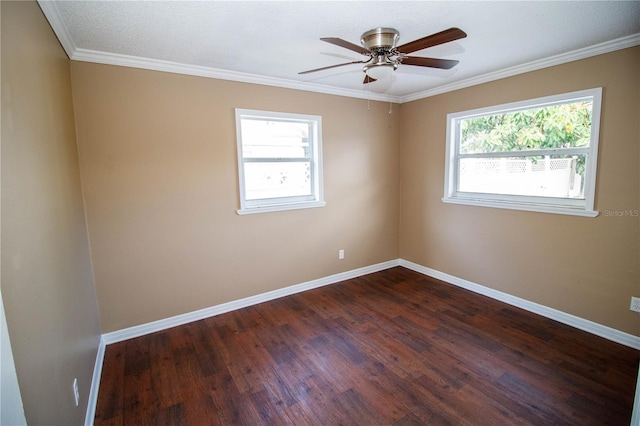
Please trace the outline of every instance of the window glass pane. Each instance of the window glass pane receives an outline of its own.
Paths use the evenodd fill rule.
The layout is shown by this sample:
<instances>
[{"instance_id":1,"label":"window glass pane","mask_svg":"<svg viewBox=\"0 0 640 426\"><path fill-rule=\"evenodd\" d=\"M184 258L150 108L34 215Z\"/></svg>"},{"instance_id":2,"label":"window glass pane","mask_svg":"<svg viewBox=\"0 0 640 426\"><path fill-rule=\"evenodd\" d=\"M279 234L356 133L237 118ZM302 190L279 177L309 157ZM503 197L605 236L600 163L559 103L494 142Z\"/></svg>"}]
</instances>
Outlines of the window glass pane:
<instances>
[{"instance_id":1,"label":"window glass pane","mask_svg":"<svg viewBox=\"0 0 640 426\"><path fill-rule=\"evenodd\" d=\"M565 198L584 199L584 180L586 155L565 156L531 156L492 158L460 158L458 181L458 191L480 193Z\"/></svg>"},{"instance_id":2,"label":"window glass pane","mask_svg":"<svg viewBox=\"0 0 640 426\"><path fill-rule=\"evenodd\" d=\"M589 147L590 139L592 112L592 101L581 101L530 109L507 112L464 119L460 120L460 135L459 154L467 154L536 150L545 149L585 147Z\"/></svg>"},{"instance_id":3,"label":"window glass pane","mask_svg":"<svg viewBox=\"0 0 640 426\"><path fill-rule=\"evenodd\" d=\"M244 164L245 194L247 200L263 199L312 195L312 188L310 176L310 162L303 162L270 163L253 162Z\"/></svg>"},{"instance_id":4,"label":"window glass pane","mask_svg":"<svg viewBox=\"0 0 640 426\"><path fill-rule=\"evenodd\" d=\"M260 213L287 210L320 207L324 206L322 186L322 120L320 116L279 112L262 111L236 108L236 114L240 207L238 214Z\"/></svg>"},{"instance_id":5,"label":"window glass pane","mask_svg":"<svg viewBox=\"0 0 640 426\"><path fill-rule=\"evenodd\" d=\"M310 125L306 122L294 122L266 120L248 119L241 119L242 143L243 158L310 158L310 153L309 135Z\"/></svg>"}]
</instances>

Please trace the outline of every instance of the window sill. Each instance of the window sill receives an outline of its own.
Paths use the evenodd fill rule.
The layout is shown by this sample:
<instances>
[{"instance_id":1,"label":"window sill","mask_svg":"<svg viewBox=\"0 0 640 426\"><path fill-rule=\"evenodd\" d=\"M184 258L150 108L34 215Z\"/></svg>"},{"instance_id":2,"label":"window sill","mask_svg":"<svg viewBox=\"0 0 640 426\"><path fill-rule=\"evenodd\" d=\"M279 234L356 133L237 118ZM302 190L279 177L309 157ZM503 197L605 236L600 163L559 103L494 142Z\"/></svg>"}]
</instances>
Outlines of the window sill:
<instances>
[{"instance_id":1,"label":"window sill","mask_svg":"<svg viewBox=\"0 0 640 426\"><path fill-rule=\"evenodd\" d=\"M559 206L545 205L530 203L519 203L496 201L460 198L442 198L443 202L452 204L467 205L515 210L566 215L580 216L585 217L595 217L599 215L598 211L579 208L575 208Z\"/></svg>"},{"instance_id":2,"label":"window sill","mask_svg":"<svg viewBox=\"0 0 640 426\"><path fill-rule=\"evenodd\" d=\"M324 207L327 203L323 201L317 201L315 202L295 203L287 204L269 205L252 207L246 208L242 208L236 211L238 215L243 215L261 213L266 213L271 212L293 210L313 208Z\"/></svg>"}]
</instances>

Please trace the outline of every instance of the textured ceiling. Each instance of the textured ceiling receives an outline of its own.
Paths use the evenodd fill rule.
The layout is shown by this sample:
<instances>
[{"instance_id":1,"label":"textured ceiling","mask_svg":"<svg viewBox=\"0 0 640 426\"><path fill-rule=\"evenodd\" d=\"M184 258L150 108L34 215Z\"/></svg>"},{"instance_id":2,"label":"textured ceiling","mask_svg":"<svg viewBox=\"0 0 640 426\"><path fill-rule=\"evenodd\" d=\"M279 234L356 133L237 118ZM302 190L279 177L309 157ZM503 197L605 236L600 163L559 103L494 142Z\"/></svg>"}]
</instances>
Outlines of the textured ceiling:
<instances>
[{"instance_id":1,"label":"textured ceiling","mask_svg":"<svg viewBox=\"0 0 640 426\"><path fill-rule=\"evenodd\" d=\"M621 48L640 44L640 1L497 1L392 1L259 1L41 1L40 5L71 59L178 72L376 99L387 99L402 102L461 87ZM363 59L358 53L320 41L320 37L338 37L358 45L361 33L379 26L396 28L400 33L399 45L451 27L459 27L468 34L467 38L415 52L412 56L424 56L459 60L460 64L449 71L402 65L390 78L363 85L362 65L356 64L299 76L300 71Z\"/></svg>"}]
</instances>

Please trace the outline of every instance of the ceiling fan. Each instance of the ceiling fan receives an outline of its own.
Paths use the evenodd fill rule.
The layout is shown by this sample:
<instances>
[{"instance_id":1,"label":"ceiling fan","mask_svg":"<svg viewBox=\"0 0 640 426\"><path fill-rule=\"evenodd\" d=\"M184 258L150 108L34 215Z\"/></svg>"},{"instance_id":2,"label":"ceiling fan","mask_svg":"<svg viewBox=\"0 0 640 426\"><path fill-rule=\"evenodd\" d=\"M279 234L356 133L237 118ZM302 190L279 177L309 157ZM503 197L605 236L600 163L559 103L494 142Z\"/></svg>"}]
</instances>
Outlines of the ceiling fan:
<instances>
[{"instance_id":1,"label":"ceiling fan","mask_svg":"<svg viewBox=\"0 0 640 426\"><path fill-rule=\"evenodd\" d=\"M396 47L399 37L399 32L392 28L384 28L380 27L367 31L361 37L362 46L334 37L321 38L320 40L357 52L368 57L366 60L350 62L318 68L301 72L298 74L306 74L342 66L354 64L365 64L363 69L365 73L364 84L388 77L400 64L445 69L449 69L457 65L460 61L443 59L408 56L408 54L417 51L463 38L468 35L459 28L451 28Z\"/></svg>"}]
</instances>

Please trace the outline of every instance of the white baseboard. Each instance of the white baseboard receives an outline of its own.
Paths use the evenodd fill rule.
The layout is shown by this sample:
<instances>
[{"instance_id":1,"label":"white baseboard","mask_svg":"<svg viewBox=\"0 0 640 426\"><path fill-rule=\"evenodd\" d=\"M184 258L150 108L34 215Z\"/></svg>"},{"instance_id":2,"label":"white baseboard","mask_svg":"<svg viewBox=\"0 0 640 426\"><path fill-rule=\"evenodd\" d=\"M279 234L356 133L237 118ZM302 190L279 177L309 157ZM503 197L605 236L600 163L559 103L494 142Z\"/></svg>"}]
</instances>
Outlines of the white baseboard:
<instances>
[{"instance_id":1,"label":"white baseboard","mask_svg":"<svg viewBox=\"0 0 640 426\"><path fill-rule=\"evenodd\" d=\"M104 338L101 336L97 353L88 400L87 410L85 417L85 426L92 426L94 423L96 407L103 363L106 344Z\"/></svg>"},{"instance_id":2,"label":"white baseboard","mask_svg":"<svg viewBox=\"0 0 640 426\"><path fill-rule=\"evenodd\" d=\"M401 266L448 283L492 298L591 333L607 339L640 350L640 337L636 336L569 314L456 277L403 259L396 259L310 281L214 306L200 310L108 333L102 335L95 365L85 422L86 426L92 425L94 420L103 360L106 345L138 337L188 323L279 298L391 268L397 266Z\"/></svg>"},{"instance_id":3,"label":"white baseboard","mask_svg":"<svg viewBox=\"0 0 640 426\"><path fill-rule=\"evenodd\" d=\"M345 272L260 294L172 317L108 333L102 334L95 365L85 420L85 426L90 426L94 424L95 412L96 408L105 349L106 345L111 344L141 336L217 315L308 290L354 278L398 266L400 261L397 259Z\"/></svg>"},{"instance_id":4,"label":"white baseboard","mask_svg":"<svg viewBox=\"0 0 640 426\"><path fill-rule=\"evenodd\" d=\"M400 261L397 259L345 272L271 291L203 309L144 324L104 334L103 338L107 345L159 331L228 312L301 292L346 280L398 266Z\"/></svg>"},{"instance_id":5,"label":"white baseboard","mask_svg":"<svg viewBox=\"0 0 640 426\"><path fill-rule=\"evenodd\" d=\"M607 339L636 349L640 349L640 337L629 334L570 314L542 305L505 293L453 276L400 258L399 265L423 274L486 296L534 313Z\"/></svg>"},{"instance_id":6,"label":"white baseboard","mask_svg":"<svg viewBox=\"0 0 640 426\"><path fill-rule=\"evenodd\" d=\"M499 291L402 259L396 259L302 283L199 310L112 332L103 334L101 344L106 345L141 336L246 307L331 284L398 266L402 266L420 273L469 290L540 315L591 333L607 339L640 350L640 337L629 334L582 318Z\"/></svg>"}]
</instances>

